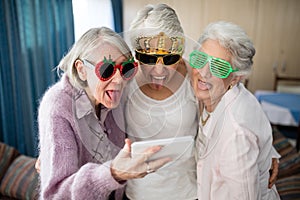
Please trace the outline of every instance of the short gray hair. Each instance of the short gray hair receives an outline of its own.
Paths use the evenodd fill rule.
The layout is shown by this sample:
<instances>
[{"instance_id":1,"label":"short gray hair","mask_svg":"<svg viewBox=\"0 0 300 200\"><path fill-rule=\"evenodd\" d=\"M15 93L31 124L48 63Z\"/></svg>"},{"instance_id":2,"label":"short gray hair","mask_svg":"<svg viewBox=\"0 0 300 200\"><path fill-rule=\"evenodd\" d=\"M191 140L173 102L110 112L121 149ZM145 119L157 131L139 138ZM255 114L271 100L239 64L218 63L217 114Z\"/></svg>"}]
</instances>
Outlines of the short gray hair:
<instances>
[{"instance_id":1,"label":"short gray hair","mask_svg":"<svg viewBox=\"0 0 300 200\"><path fill-rule=\"evenodd\" d=\"M121 36L112 30L106 27L102 27L98 28L92 28L90 29L80 37L78 41L74 43L74 44L70 50L62 59L59 64L58 69L60 69L66 73L70 79L71 84L82 88L87 86L87 82L80 79L74 64L77 59L89 59L89 56L91 56L93 51L103 44L110 44L118 48L126 58L132 57L130 49Z\"/></svg>"},{"instance_id":2,"label":"short gray hair","mask_svg":"<svg viewBox=\"0 0 300 200\"><path fill-rule=\"evenodd\" d=\"M210 39L218 41L220 45L226 49L232 56L231 63L233 68L239 69L239 71L235 74L240 75L248 76L251 72L251 68L253 64L253 58L256 52L254 46L252 42L246 33L242 28L237 25L230 22L220 21L209 24L205 29L204 32L200 37L198 41L201 46L206 40Z\"/></svg>"}]
</instances>

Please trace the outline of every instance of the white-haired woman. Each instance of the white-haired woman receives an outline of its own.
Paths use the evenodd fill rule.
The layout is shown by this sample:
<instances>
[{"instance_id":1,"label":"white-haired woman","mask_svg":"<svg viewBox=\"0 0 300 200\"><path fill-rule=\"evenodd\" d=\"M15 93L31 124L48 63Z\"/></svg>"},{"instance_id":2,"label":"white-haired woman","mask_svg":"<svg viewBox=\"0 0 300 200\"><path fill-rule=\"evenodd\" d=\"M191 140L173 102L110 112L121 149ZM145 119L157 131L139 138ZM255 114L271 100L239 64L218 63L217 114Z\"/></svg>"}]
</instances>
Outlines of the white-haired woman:
<instances>
[{"instance_id":1,"label":"white-haired woman","mask_svg":"<svg viewBox=\"0 0 300 200\"><path fill-rule=\"evenodd\" d=\"M251 41L244 31L237 25L227 22L216 22L207 26L199 40L199 47L190 54L190 64L193 68L192 79L192 83L196 97L198 98L200 105L200 118L198 135L196 143L197 147L197 166L198 200L211 200L220 199L267 200L280 199L274 184L272 188L268 189L269 170L272 164L272 130L268 120L255 97L240 82L250 73L255 49Z\"/></svg>"},{"instance_id":2,"label":"white-haired woman","mask_svg":"<svg viewBox=\"0 0 300 200\"><path fill-rule=\"evenodd\" d=\"M59 68L65 72L60 81L47 90L40 103L38 120L39 124L40 150L41 199L122 199L124 185L127 179L144 177L147 173L147 157L160 150L158 146L147 149L145 154L132 159L130 153L130 140L126 140L124 145L125 136L123 127L122 114L117 110L123 90L129 80L134 76L138 66L134 61L129 48L120 36L106 27L89 29L74 45L67 55L60 61ZM167 162L168 158L150 162L154 168L158 168Z\"/></svg>"},{"instance_id":3,"label":"white-haired woman","mask_svg":"<svg viewBox=\"0 0 300 200\"><path fill-rule=\"evenodd\" d=\"M185 42L184 33L176 13L172 8L165 4L159 4L155 5L148 5L141 9L131 24L129 32L130 39L136 59L139 64L139 71L133 80L128 84L126 97L125 108L126 132L131 140L136 141L145 141L159 139L173 138L183 136L190 136L195 137L197 133L197 102L194 96L190 83L187 67L182 57L184 50ZM138 200L142 199L146 200L161 199L167 200L180 199L196 199L196 163L193 155L186 159L175 159L167 166L158 170L151 165L150 168L156 170L143 179L133 179L127 182L126 191L127 198L134 200Z\"/></svg>"}]
</instances>

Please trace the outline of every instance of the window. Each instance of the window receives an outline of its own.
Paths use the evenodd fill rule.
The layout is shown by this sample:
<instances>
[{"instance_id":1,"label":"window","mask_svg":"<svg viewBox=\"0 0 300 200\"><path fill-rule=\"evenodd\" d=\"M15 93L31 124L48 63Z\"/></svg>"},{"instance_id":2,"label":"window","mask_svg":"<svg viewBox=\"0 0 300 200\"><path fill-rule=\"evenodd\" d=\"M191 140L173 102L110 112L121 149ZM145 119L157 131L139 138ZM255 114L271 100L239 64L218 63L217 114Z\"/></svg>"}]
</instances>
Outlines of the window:
<instances>
[{"instance_id":1,"label":"window","mask_svg":"<svg viewBox=\"0 0 300 200\"><path fill-rule=\"evenodd\" d=\"M98 27L105 26L110 28L114 31L114 26L113 13L112 9L111 0L72 0L73 6L74 23L75 39L76 40L84 33L89 29L94 27Z\"/></svg>"}]
</instances>

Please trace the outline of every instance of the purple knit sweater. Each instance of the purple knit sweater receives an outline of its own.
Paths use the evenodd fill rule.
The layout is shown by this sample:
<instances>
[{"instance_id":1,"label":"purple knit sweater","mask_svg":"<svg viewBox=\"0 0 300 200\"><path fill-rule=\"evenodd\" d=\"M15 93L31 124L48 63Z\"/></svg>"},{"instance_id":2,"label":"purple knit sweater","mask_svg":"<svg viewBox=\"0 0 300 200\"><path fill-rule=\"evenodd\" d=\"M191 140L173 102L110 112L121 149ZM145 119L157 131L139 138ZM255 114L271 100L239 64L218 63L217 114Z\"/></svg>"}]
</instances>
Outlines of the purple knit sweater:
<instances>
[{"instance_id":1,"label":"purple knit sweater","mask_svg":"<svg viewBox=\"0 0 300 200\"><path fill-rule=\"evenodd\" d=\"M95 110L89 100L85 101L85 105L79 104L74 104L74 91L79 91L71 85L67 76L65 74L61 80L50 88L45 94L40 103L38 120L39 124L40 149L41 169L41 193L40 198L43 199L107 199L112 191L116 190L115 195L115 199L121 199L124 187L114 180L110 171L110 161L117 153L124 144L125 134L119 127L114 119L112 112L105 109L101 112L101 116L106 116L105 120L96 118ZM91 136L92 131L100 129L105 131L105 137L109 142L103 143L102 138L99 139L97 150L101 149L101 154L97 155L93 148L81 139L84 135L92 141L99 135ZM84 122L90 130L83 131L76 117L81 112L80 118L85 120ZM87 99L87 95L81 91L81 99Z\"/></svg>"}]
</instances>

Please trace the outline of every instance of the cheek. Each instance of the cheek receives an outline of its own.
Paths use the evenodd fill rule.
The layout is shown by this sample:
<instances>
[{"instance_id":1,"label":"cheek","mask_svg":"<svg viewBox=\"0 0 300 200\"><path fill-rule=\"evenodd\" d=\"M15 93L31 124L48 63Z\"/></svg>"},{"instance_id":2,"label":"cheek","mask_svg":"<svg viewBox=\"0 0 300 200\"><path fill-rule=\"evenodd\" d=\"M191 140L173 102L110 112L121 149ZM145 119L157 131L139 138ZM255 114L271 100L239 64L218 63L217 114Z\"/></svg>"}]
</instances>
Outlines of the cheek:
<instances>
[{"instance_id":1,"label":"cheek","mask_svg":"<svg viewBox=\"0 0 300 200\"><path fill-rule=\"evenodd\" d=\"M198 75L199 71L198 73L198 70L193 68L192 71L191 76L192 74L192 79L196 79Z\"/></svg>"},{"instance_id":2,"label":"cheek","mask_svg":"<svg viewBox=\"0 0 300 200\"><path fill-rule=\"evenodd\" d=\"M182 76L180 72L178 70L177 72L178 66L179 65L173 65L169 66L165 66L164 69L165 71L168 76L168 80L171 80L174 76L175 74L178 75Z\"/></svg>"},{"instance_id":3,"label":"cheek","mask_svg":"<svg viewBox=\"0 0 300 200\"><path fill-rule=\"evenodd\" d=\"M91 90L96 88L97 84L99 84L99 80L100 81L94 72L91 72L87 74L87 79L88 85Z\"/></svg>"},{"instance_id":4,"label":"cheek","mask_svg":"<svg viewBox=\"0 0 300 200\"><path fill-rule=\"evenodd\" d=\"M227 87L226 81L225 83L222 79L216 78L215 77L212 83L213 87L212 95L213 93L215 97L216 95L217 97L224 94L227 90L228 86Z\"/></svg>"},{"instance_id":5,"label":"cheek","mask_svg":"<svg viewBox=\"0 0 300 200\"><path fill-rule=\"evenodd\" d=\"M94 95L95 97L99 102L100 98L102 98L104 90L104 85L99 81L96 85L94 91Z\"/></svg>"},{"instance_id":6,"label":"cheek","mask_svg":"<svg viewBox=\"0 0 300 200\"><path fill-rule=\"evenodd\" d=\"M94 88L91 88L92 94L97 104L100 103L105 105L105 90L107 86L108 85L103 82L99 81L98 82L95 86Z\"/></svg>"},{"instance_id":7,"label":"cheek","mask_svg":"<svg viewBox=\"0 0 300 200\"><path fill-rule=\"evenodd\" d=\"M98 101L100 101L103 95L103 92L105 87L105 83L99 80L99 78L94 74L88 74L88 86L90 91L94 98Z\"/></svg>"},{"instance_id":8,"label":"cheek","mask_svg":"<svg viewBox=\"0 0 300 200\"><path fill-rule=\"evenodd\" d=\"M224 79L223 80L223 84L225 88L229 88L230 85L232 80L232 76L230 75L228 78Z\"/></svg>"},{"instance_id":9,"label":"cheek","mask_svg":"<svg viewBox=\"0 0 300 200\"><path fill-rule=\"evenodd\" d=\"M151 69L151 67L150 66L146 66L142 64L141 63L140 68L141 70L144 75L146 75L150 73Z\"/></svg>"},{"instance_id":10,"label":"cheek","mask_svg":"<svg viewBox=\"0 0 300 200\"><path fill-rule=\"evenodd\" d=\"M192 85L198 84L197 83L198 81L199 73L197 69L192 69L191 78Z\"/></svg>"},{"instance_id":11,"label":"cheek","mask_svg":"<svg viewBox=\"0 0 300 200\"><path fill-rule=\"evenodd\" d=\"M174 67L169 66L171 67L165 67L165 68L168 72L171 76L172 75L176 73L177 72L177 68L179 67L175 66L172 66Z\"/></svg>"},{"instance_id":12,"label":"cheek","mask_svg":"<svg viewBox=\"0 0 300 200\"><path fill-rule=\"evenodd\" d=\"M141 71L140 72L142 73L140 73L143 77L144 80L151 81L151 77L150 79L151 73L151 67L149 67L141 65L140 69Z\"/></svg>"}]
</instances>

